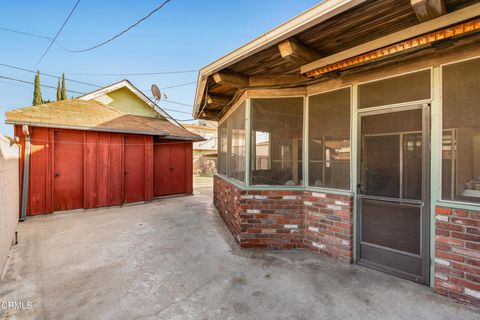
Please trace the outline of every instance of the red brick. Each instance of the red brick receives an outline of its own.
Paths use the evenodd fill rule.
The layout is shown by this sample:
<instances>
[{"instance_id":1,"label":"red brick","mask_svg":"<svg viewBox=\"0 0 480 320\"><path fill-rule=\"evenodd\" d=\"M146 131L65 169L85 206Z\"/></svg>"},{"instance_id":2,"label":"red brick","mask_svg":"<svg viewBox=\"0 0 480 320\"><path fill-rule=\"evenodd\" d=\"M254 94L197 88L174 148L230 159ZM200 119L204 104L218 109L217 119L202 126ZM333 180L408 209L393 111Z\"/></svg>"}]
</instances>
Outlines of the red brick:
<instances>
[{"instance_id":1,"label":"red brick","mask_svg":"<svg viewBox=\"0 0 480 320\"><path fill-rule=\"evenodd\" d=\"M468 272L465 276L466 279L473 282L480 284L480 276L476 275L468 274Z\"/></svg>"},{"instance_id":2,"label":"red brick","mask_svg":"<svg viewBox=\"0 0 480 320\"><path fill-rule=\"evenodd\" d=\"M462 286L463 287L467 287L474 290L479 291L480 291L480 284L463 279L454 277L449 278L449 282L457 284Z\"/></svg>"},{"instance_id":3,"label":"red brick","mask_svg":"<svg viewBox=\"0 0 480 320\"><path fill-rule=\"evenodd\" d=\"M340 222L335 222L335 226L336 226L347 229L351 229L352 227L352 225L350 224L348 224Z\"/></svg>"},{"instance_id":4,"label":"red brick","mask_svg":"<svg viewBox=\"0 0 480 320\"><path fill-rule=\"evenodd\" d=\"M457 277L463 277L464 273L461 271L449 268L444 266L438 265L435 266L435 271L441 273Z\"/></svg>"},{"instance_id":5,"label":"red brick","mask_svg":"<svg viewBox=\"0 0 480 320\"><path fill-rule=\"evenodd\" d=\"M463 247L465 243L464 241L450 238L448 237L440 236L436 236L435 239L438 242L444 243L457 246Z\"/></svg>"},{"instance_id":6,"label":"red brick","mask_svg":"<svg viewBox=\"0 0 480 320\"><path fill-rule=\"evenodd\" d=\"M451 219L452 223L468 226L480 227L480 220L465 219L457 218L453 218Z\"/></svg>"},{"instance_id":7,"label":"red brick","mask_svg":"<svg viewBox=\"0 0 480 320\"><path fill-rule=\"evenodd\" d=\"M435 209L435 213L439 214L450 215L452 210L449 208L440 207L436 207Z\"/></svg>"},{"instance_id":8,"label":"red brick","mask_svg":"<svg viewBox=\"0 0 480 320\"><path fill-rule=\"evenodd\" d=\"M466 229L466 233L470 234L479 235L480 235L480 228L467 227Z\"/></svg>"},{"instance_id":9,"label":"red brick","mask_svg":"<svg viewBox=\"0 0 480 320\"><path fill-rule=\"evenodd\" d=\"M467 248L475 250L480 251L480 243L468 242L466 242L466 248Z\"/></svg>"},{"instance_id":10,"label":"red brick","mask_svg":"<svg viewBox=\"0 0 480 320\"><path fill-rule=\"evenodd\" d=\"M453 212L455 216L462 217L467 217L468 215L468 211L466 210L455 209Z\"/></svg>"},{"instance_id":11,"label":"red brick","mask_svg":"<svg viewBox=\"0 0 480 320\"><path fill-rule=\"evenodd\" d=\"M463 233L456 232L452 232L451 235L454 238L461 239L469 241L474 241L479 242L480 240L480 236L467 234Z\"/></svg>"},{"instance_id":12,"label":"red brick","mask_svg":"<svg viewBox=\"0 0 480 320\"><path fill-rule=\"evenodd\" d=\"M455 284L441 280L437 278L436 278L434 283L435 285L435 287L440 287L446 289L446 290L455 292L459 293L463 292L463 287L457 284Z\"/></svg>"},{"instance_id":13,"label":"red brick","mask_svg":"<svg viewBox=\"0 0 480 320\"><path fill-rule=\"evenodd\" d=\"M446 259L455 261L462 262L464 261L464 257L461 255L459 255L447 252L440 251L436 251L435 255L438 257Z\"/></svg>"},{"instance_id":14,"label":"red brick","mask_svg":"<svg viewBox=\"0 0 480 320\"><path fill-rule=\"evenodd\" d=\"M443 229L455 231L463 231L464 227L463 226L455 225L454 225L447 223L439 221L437 221L436 224L436 229Z\"/></svg>"},{"instance_id":15,"label":"red brick","mask_svg":"<svg viewBox=\"0 0 480 320\"><path fill-rule=\"evenodd\" d=\"M440 235L442 236L449 237L450 235L450 231L448 230L440 229L436 229L435 232L436 235Z\"/></svg>"},{"instance_id":16,"label":"red brick","mask_svg":"<svg viewBox=\"0 0 480 320\"><path fill-rule=\"evenodd\" d=\"M480 275L480 268L479 268L465 264L462 264L454 262L452 264L452 268L462 271L478 275Z\"/></svg>"},{"instance_id":17,"label":"red brick","mask_svg":"<svg viewBox=\"0 0 480 320\"><path fill-rule=\"evenodd\" d=\"M439 250L446 251L450 251L450 246L446 244L442 243L436 243L435 246L436 249Z\"/></svg>"},{"instance_id":18,"label":"red brick","mask_svg":"<svg viewBox=\"0 0 480 320\"><path fill-rule=\"evenodd\" d=\"M467 258L465 261L465 263L473 266L480 267L480 260L471 259Z\"/></svg>"},{"instance_id":19,"label":"red brick","mask_svg":"<svg viewBox=\"0 0 480 320\"><path fill-rule=\"evenodd\" d=\"M470 216L471 219L480 220L480 212L472 212L471 211Z\"/></svg>"},{"instance_id":20,"label":"red brick","mask_svg":"<svg viewBox=\"0 0 480 320\"><path fill-rule=\"evenodd\" d=\"M435 286L434 289L435 292L442 295L447 296L449 292L448 290L438 286Z\"/></svg>"}]
</instances>

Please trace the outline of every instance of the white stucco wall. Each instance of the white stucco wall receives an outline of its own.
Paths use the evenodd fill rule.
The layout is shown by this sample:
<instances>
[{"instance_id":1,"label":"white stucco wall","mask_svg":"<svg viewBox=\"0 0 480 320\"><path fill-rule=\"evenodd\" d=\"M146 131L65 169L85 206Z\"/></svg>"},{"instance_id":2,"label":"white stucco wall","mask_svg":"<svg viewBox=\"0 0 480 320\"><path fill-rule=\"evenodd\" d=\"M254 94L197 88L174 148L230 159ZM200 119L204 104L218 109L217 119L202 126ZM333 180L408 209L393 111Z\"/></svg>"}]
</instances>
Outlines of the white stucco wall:
<instances>
[{"instance_id":1,"label":"white stucco wall","mask_svg":"<svg viewBox=\"0 0 480 320\"><path fill-rule=\"evenodd\" d=\"M19 213L19 159L19 148L15 145L11 147L8 139L7 139L2 135L0 135L0 277L3 272L6 261L14 236L18 221Z\"/></svg>"}]
</instances>

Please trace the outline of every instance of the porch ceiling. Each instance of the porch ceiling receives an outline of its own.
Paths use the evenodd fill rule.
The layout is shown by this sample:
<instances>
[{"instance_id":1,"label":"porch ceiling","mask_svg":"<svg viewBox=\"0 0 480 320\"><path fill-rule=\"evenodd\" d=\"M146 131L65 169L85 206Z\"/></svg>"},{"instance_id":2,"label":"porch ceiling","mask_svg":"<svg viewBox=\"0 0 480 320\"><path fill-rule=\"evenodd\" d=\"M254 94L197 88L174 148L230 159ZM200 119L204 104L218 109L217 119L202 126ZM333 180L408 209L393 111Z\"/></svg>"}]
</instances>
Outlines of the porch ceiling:
<instances>
[{"instance_id":1,"label":"porch ceiling","mask_svg":"<svg viewBox=\"0 0 480 320\"><path fill-rule=\"evenodd\" d=\"M195 105L194 116L207 119L216 119L240 92L247 88L260 88L286 86L295 86L307 84L313 80L301 75L301 67L311 62L369 42L419 24L429 19L435 18L442 14L454 12L467 6L480 2L479 0L368 0L366 1L351 1L354 6L323 21L285 39L271 42L271 45L240 60L224 67L211 74L202 74L205 68L200 71L199 80ZM427 16L421 16L422 12L414 7L418 5L430 6L429 10L438 6L441 13L433 13L429 12ZM325 4L330 2L334 4L335 0L327 0Z\"/></svg>"}]
</instances>

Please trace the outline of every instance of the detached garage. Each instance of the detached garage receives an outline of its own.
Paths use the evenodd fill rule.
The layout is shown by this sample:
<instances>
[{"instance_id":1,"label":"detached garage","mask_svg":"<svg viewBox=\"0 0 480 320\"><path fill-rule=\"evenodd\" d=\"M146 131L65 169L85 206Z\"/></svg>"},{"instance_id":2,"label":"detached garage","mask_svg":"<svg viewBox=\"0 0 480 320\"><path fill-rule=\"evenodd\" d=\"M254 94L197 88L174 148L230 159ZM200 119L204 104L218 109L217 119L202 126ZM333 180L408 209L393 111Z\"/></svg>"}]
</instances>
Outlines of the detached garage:
<instances>
[{"instance_id":1,"label":"detached garage","mask_svg":"<svg viewBox=\"0 0 480 320\"><path fill-rule=\"evenodd\" d=\"M102 207L138 202L149 201L158 196L192 193L192 143L204 139L188 131L150 100L126 79L118 83L77 98L13 110L6 113L7 123L15 125L15 133L22 148L22 156L20 160L20 171L22 207L22 216L50 213L54 211Z\"/></svg>"}]
</instances>

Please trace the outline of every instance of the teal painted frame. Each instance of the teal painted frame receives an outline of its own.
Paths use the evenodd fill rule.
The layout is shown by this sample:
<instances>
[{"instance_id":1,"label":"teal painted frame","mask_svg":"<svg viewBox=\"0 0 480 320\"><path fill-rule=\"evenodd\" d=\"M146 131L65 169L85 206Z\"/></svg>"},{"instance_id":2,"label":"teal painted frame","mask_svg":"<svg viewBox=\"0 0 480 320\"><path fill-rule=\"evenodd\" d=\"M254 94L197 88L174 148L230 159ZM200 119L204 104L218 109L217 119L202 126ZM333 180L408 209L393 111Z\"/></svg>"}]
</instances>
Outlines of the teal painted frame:
<instances>
[{"instance_id":1,"label":"teal painted frame","mask_svg":"<svg viewBox=\"0 0 480 320\"><path fill-rule=\"evenodd\" d=\"M430 286L434 287L435 259L435 205L438 200L441 193L442 140L441 109L441 67L434 67L432 80L433 86L433 95L431 103L431 153L430 163L431 167L430 184L431 187L430 192L430 239Z\"/></svg>"},{"instance_id":2,"label":"teal painted frame","mask_svg":"<svg viewBox=\"0 0 480 320\"><path fill-rule=\"evenodd\" d=\"M427 69L431 69L431 99L411 102L394 105L362 109L358 110L358 86L367 82L356 83L330 90L325 90L324 92L332 91L347 87L351 87L351 129L350 133L351 145L350 168L350 190L343 190L312 187L308 187L308 143L309 97L323 92L303 95L304 101L302 158L303 185L290 187L284 186L254 186L250 185L251 173L251 98L246 99L245 123L246 135L245 179L243 183L219 174L216 175L242 190L263 191L271 190L304 191L335 194L353 196L353 256L355 261L357 254L357 211L358 203L356 187L358 183L358 127L359 113L417 103L430 103L431 107L431 131L430 174L430 247L430 286L434 287L435 259L435 206L443 206L458 209L480 211L480 204L453 201L441 199L442 137L442 66L480 58L479 56L451 62L438 66L434 66L404 73L396 74L387 77L371 80L376 81L405 74L416 72ZM297 95L284 97L302 97Z\"/></svg>"},{"instance_id":3,"label":"teal painted frame","mask_svg":"<svg viewBox=\"0 0 480 320\"><path fill-rule=\"evenodd\" d=\"M442 154L443 120L442 91L443 87L442 72L444 66L471 60L479 59L480 55L439 65L433 68L433 98L431 106L431 187L431 264L431 286L433 287L435 267L435 206L442 206L457 209L480 211L480 204L447 200L443 200L441 195L442 185Z\"/></svg>"},{"instance_id":4,"label":"teal painted frame","mask_svg":"<svg viewBox=\"0 0 480 320\"><path fill-rule=\"evenodd\" d=\"M251 145L252 141L251 134L251 100L246 98L245 105L245 140L246 145L245 152L245 187L248 188L251 182L251 162L252 164L251 155Z\"/></svg>"}]
</instances>

